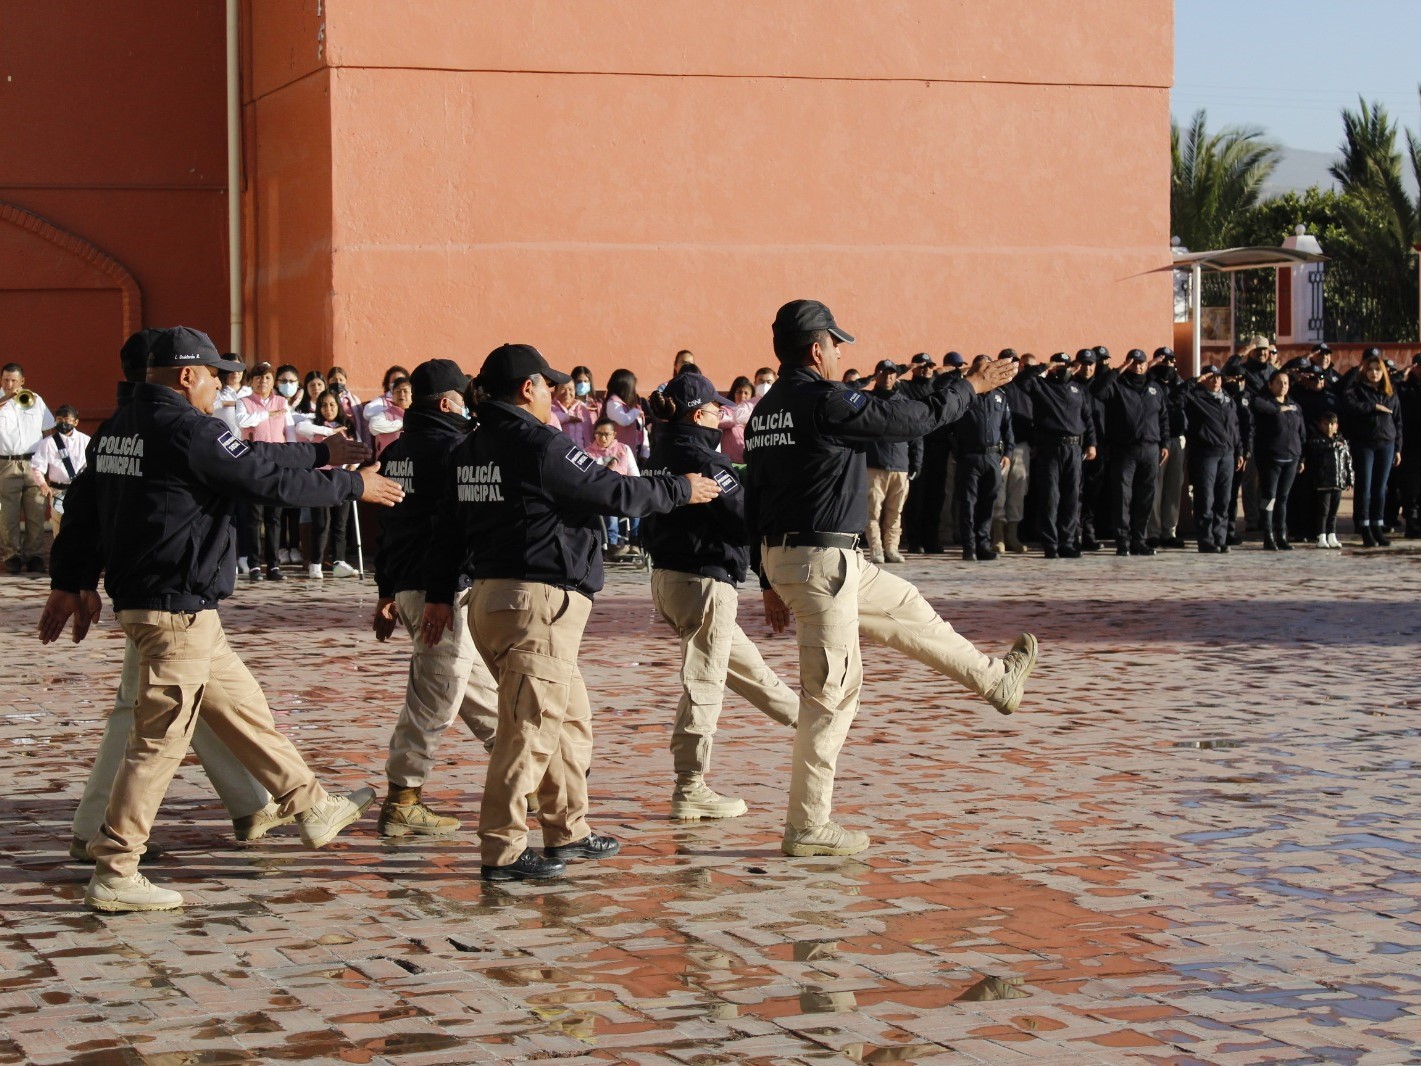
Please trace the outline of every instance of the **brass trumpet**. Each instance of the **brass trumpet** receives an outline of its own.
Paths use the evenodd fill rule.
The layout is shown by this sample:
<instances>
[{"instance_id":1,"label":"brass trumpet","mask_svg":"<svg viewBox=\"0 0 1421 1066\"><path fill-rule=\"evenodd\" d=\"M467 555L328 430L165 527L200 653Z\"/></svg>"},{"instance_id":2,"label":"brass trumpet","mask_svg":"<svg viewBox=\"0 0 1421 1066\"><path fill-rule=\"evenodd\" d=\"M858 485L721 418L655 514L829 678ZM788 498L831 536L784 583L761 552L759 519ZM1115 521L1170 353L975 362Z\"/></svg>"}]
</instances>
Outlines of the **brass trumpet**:
<instances>
[{"instance_id":1,"label":"brass trumpet","mask_svg":"<svg viewBox=\"0 0 1421 1066\"><path fill-rule=\"evenodd\" d=\"M19 406L26 409L32 408L36 402L36 396L34 392L30 390L22 388L15 393L15 399Z\"/></svg>"}]
</instances>

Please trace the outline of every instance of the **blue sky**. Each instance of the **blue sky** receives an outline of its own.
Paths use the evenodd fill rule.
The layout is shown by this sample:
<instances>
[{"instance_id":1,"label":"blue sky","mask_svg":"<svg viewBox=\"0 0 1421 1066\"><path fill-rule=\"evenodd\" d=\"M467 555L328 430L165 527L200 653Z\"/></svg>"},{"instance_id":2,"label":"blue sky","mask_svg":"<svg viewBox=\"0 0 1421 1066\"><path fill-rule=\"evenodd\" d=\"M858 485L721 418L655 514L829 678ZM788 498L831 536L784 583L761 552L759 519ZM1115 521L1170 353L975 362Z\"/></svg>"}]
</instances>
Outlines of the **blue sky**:
<instances>
[{"instance_id":1,"label":"blue sky","mask_svg":"<svg viewBox=\"0 0 1421 1066\"><path fill-rule=\"evenodd\" d=\"M1421 134L1421 0L1175 0L1175 82L1170 106L1176 119L1184 124L1200 107L1208 111L1208 127L1212 132L1226 125L1262 125L1271 139L1289 148L1334 153L1342 138L1340 114L1342 107L1356 108L1358 96L1383 103L1394 120Z\"/></svg>"}]
</instances>

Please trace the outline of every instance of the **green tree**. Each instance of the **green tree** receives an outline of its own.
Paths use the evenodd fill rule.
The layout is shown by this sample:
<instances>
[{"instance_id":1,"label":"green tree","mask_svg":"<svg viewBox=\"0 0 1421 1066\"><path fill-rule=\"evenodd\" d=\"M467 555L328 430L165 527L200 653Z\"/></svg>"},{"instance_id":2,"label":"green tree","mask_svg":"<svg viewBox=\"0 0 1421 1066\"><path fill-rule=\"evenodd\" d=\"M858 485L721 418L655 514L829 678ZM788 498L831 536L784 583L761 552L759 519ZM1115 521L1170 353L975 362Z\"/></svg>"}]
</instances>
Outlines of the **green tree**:
<instances>
[{"instance_id":1,"label":"green tree","mask_svg":"<svg viewBox=\"0 0 1421 1066\"><path fill-rule=\"evenodd\" d=\"M1172 178L1171 183L1171 230L1190 250L1201 251L1234 245L1259 200L1260 189L1276 166L1281 149L1266 140L1261 127L1227 127L1213 135L1207 131L1206 111L1199 110L1185 129L1171 121Z\"/></svg>"}]
</instances>

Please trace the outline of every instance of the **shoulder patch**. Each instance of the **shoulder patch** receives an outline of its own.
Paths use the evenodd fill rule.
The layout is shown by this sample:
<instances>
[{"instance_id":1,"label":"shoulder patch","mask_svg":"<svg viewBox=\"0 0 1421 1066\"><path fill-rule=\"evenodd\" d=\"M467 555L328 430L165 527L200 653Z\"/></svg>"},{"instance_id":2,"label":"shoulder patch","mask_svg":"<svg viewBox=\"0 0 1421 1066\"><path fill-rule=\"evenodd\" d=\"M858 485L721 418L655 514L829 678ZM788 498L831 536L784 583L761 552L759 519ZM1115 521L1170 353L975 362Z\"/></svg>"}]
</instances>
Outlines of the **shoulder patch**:
<instances>
[{"instance_id":1,"label":"shoulder patch","mask_svg":"<svg viewBox=\"0 0 1421 1066\"><path fill-rule=\"evenodd\" d=\"M594 461L592 457L581 449L575 446L565 454L565 459L581 471L585 472L594 465Z\"/></svg>"},{"instance_id":2,"label":"shoulder patch","mask_svg":"<svg viewBox=\"0 0 1421 1066\"><path fill-rule=\"evenodd\" d=\"M1149 386L1148 391L1150 395L1158 395L1158 390L1153 386Z\"/></svg>"},{"instance_id":3,"label":"shoulder patch","mask_svg":"<svg viewBox=\"0 0 1421 1066\"><path fill-rule=\"evenodd\" d=\"M1078 386L1074 385L1070 385L1069 388L1072 393L1078 393L1080 390Z\"/></svg>"},{"instance_id":4,"label":"shoulder patch","mask_svg":"<svg viewBox=\"0 0 1421 1066\"><path fill-rule=\"evenodd\" d=\"M727 470L719 470L713 475L713 479L720 487L723 494L728 495L732 494L739 489L740 484L731 472Z\"/></svg>"},{"instance_id":5,"label":"shoulder patch","mask_svg":"<svg viewBox=\"0 0 1421 1066\"><path fill-rule=\"evenodd\" d=\"M218 443L229 456L236 458L243 456L251 450L248 443L235 436L229 430L223 432L218 439Z\"/></svg>"},{"instance_id":6,"label":"shoulder patch","mask_svg":"<svg viewBox=\"0 0 1421 1066\"><path fill-rule=\"evenodd\" d=\"M845 403L855 410L863 408L867 401L863 391L856 389L846 389L841 391L841 396Z\"/></svg>"},{"instance_id":7,"label":"shoulder patch","mask_svg":"<svg viewBox=\"0 0 1421 1066\"><path fill-rule=\"evenodd\" d=\"M1003 397L998 393L994 393L993 396L996 403L1000 404L1004 403Z\"/></svg>"}]
</instances>

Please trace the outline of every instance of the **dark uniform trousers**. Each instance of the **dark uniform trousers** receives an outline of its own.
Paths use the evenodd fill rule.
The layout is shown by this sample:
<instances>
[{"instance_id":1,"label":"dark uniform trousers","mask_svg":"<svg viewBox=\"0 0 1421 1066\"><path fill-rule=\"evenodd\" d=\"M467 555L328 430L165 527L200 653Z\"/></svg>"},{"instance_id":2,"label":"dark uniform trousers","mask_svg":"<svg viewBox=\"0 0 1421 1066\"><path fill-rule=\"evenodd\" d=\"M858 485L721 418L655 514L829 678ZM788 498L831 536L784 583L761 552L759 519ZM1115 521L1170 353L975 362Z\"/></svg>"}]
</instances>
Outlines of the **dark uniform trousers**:
<instances>
[{"instance_id":1,"label":"dark uniform trousers","mask_svg":"<svg viewBox=\"0 0 1421 1066\"><path fill-rule=\"evenodd\" d=\"M1039 437L1033 446L1033 479L1041 490L1038 499L1038 535L1045 550L1054 551L1062 547L1071 547L1075 542L1081 503L1082 456L1080 437L1072 436Z\"/></svg>"},{"instance_id":2,"label":"dark uniform trousers","mask_svg":"<svg viewBox=\"0 0 1421 1066\"><path fill-rule=\"evenodd\" d=\"M1233 453L1208 452L1196 445L1189 449L1189 463L1197 541L1201 547L1226 545L1230 524L1230 507L1235 477L1235 463Z\"/></svg>"},{"instance_id":3,"label":"dark uniform trousers","mask_svg":"<svg viewBox=\"0 0 1421 1066\"><path fill-rule=\"evenodd\" d=\"M950 441L930 436L924 439L923 465L918 477L911 482L903 517L903 538L910 549L939 550L943 547L940 529L942 508L945 501L949 462L952 453Z\"/></svg>"},{"instance_id":4,"label":"dark uniform trousers","mask_svg":"<svg viewBox=\"0 0 1421 1066\"><path fill-rule=\"evenodd\" d=\"M955 497L958 519L958 532L964 548L991 549L991 521L1002 484L1001 460L1002 452L999 446L984 452L959 452L957 459Z\"/></svg>"},{"instance_id":5,"label":"dark uniform trousers","mask_svg":"<svg viewBox=\"0 0 1421 1066\"><path fill-rule=\"evenodd\" d=\"M583 594L543 583L516 579L475 579L467 617L475 646L491 670L497 685L498 723L482 801L479 832L483 865L507 865L517 861L527 846L526 796L537 791L544 846L560 846L589 836L587 777L593 746L590 703L577 660L592 601Z\"/></svg>"},{"instance_id":6,"label":"dark uniform trousers","mask_svg":"<svg viewBox=\"0 0 1421 1066\"><path fill-rule=\"evenodd\" d=\"M1113 492L1113 512L1117 547L1143 544L1147 536L1149 521L1154 508L1160 463L1161 444L1145 442L1113 448L1109 462L1110 470L1109 477Z\"/></svg>"},{"instance_id":7,"label":"dark uniform trousers","mask_svg":"<svg viewBox=\"0 0 1421 1066\"><path fill-rule=\"evenodd\" d=\"M1097 543L1106 523L1099 521L1110 511L1110 497L1106 490L1108 474L1108 461L1104 454L1105 448L1100 446L1095 460L1080 460L1081 470L1081 502L1079 512L1080 540L1086 543ZM1064 544L1071 544L1071 540L1065 540Z\"/></svg>"}]
</instances>

